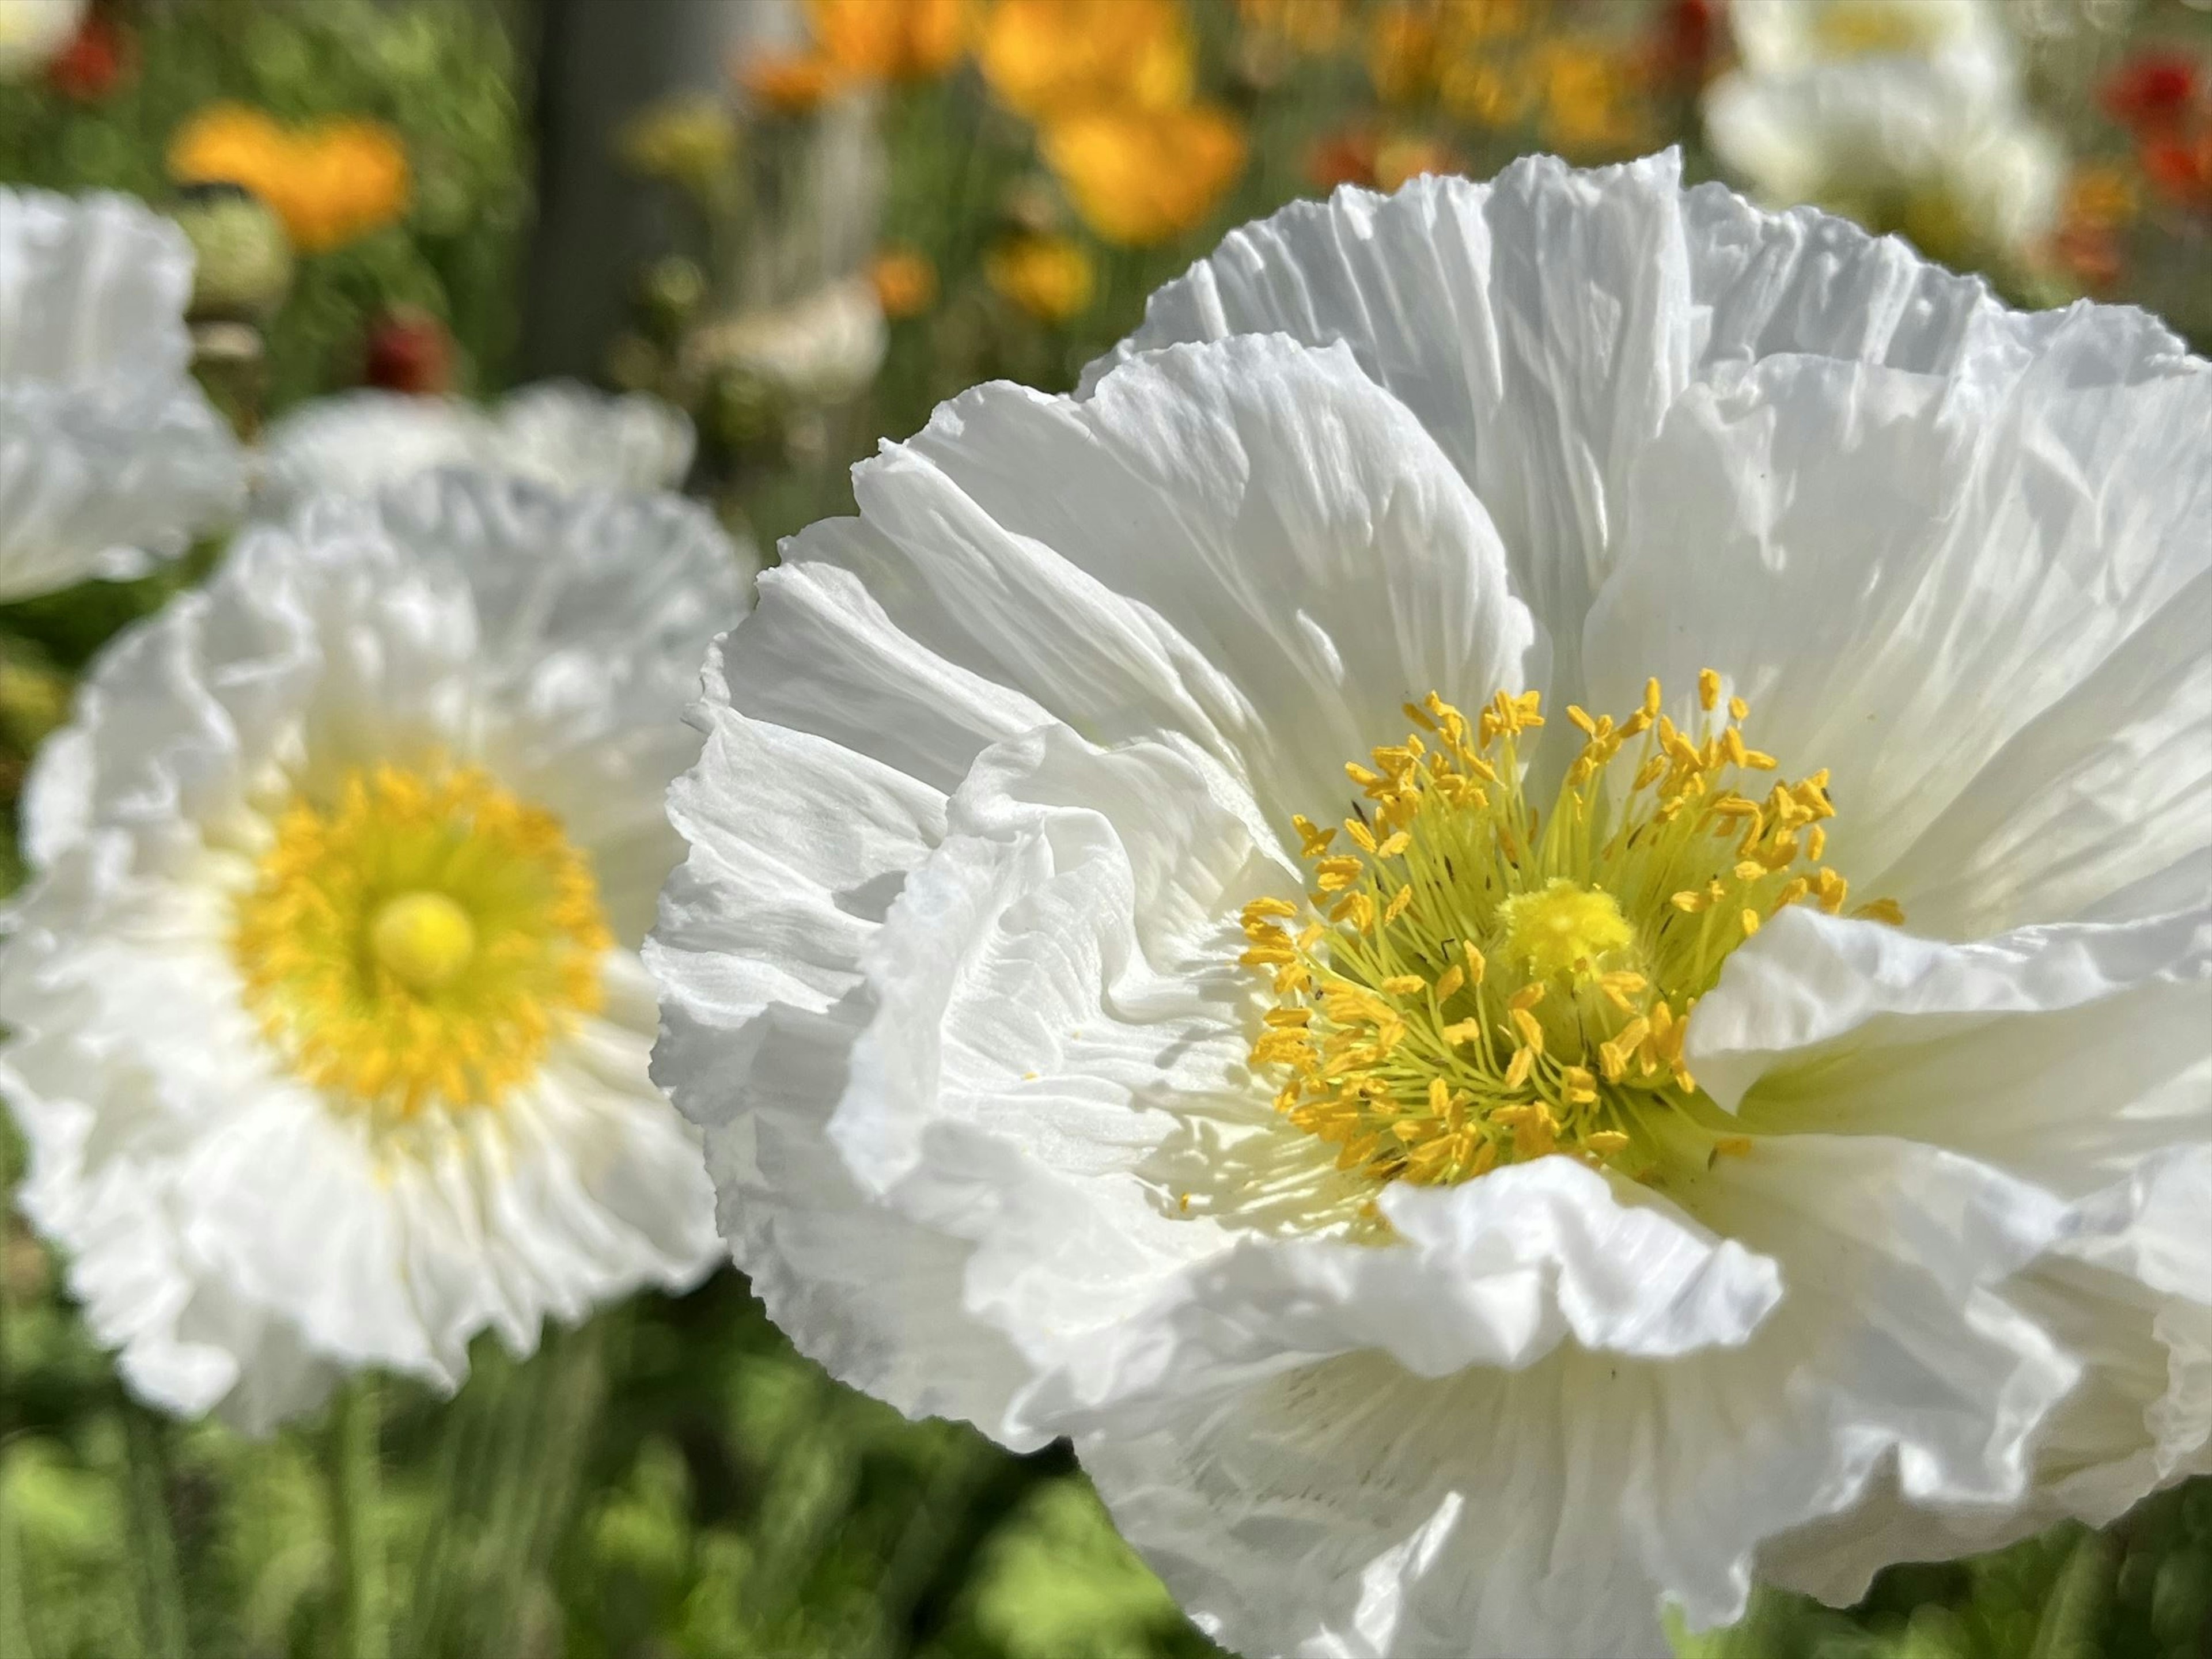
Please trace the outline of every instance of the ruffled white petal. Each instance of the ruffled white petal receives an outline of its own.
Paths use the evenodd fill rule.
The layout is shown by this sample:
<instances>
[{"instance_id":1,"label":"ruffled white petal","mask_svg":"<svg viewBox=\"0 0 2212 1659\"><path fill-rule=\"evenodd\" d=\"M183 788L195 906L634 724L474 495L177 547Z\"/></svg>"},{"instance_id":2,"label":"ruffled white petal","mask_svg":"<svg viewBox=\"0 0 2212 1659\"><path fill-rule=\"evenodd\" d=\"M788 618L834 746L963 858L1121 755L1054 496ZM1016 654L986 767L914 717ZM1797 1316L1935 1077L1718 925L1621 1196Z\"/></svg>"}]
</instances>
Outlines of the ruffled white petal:
<instances>
[{"instance_id":1,"label":"ruffled white petal","mask_svg":"<svg viewBox=\"0 0 2212 1659\"><path fill-rule=\"evenodd\" d=\"M1898 897L1916 926L1952 934L2064 918L2205 847L2212 704L2200 638L2212 611L2212 482L2187 459L2212 440L2212 371L2154 335L2104 326L2102 312L2069 313L2027 353L1977 352L1945 376L1792 356L1717 371L1680 399L1639 465L1619 566L1591 611L1584 641L1596 707L1632 707L1647 673L1686 688L1702 666L1716 667L1753 704L1752 738L1795 773L1828 767L1839 816L1827 854L1862 892Z\"/></svg>"},{"instance_id":2,"label":"ruffled white petal","mask_svg":"<svg viewBox=\"0 0 2212 1659\"><path fill-rule=\"evenodd\" d=\"M191 252L179 230L137 202L109 194L74 199L40 191L0 191L0 600L21 598L94 578L139 574L152 558L173 556L236 508L242 489L239 450L228 429L186 372L191 349L182 317L191 290Z\"/></svg>"},{"instance_id":3,"label":"ruffled white petal","mask_svg":"<svg viewBox=\"0 0 2212 1659\"><path fill-rule=\"evenodd\" d=\"M254 508L260 516L280 519L316 494L366 495L437 468L470 468L532 480L550 489L645 491L673 488L689 469L696 441L688 416L659 399L638 393L609 396L567 380L526 386L489 408L454 399L362 389L318 399L288 413L270 426L257 456Z\"/></svg>"},{"instance_id":4,"label":"ruffled white petal","mask_svg":"<svg viewBox=\"0 0 2212 1659\"><path fill-rule=\"evenodd\" d=\"M1692 344L1677 160L1671 153L1620 167L1577 173L1545 156L1519 161L1487 184L1425 176L1389 198L1347 187L1324 204L1301 203L1231 234L1218 252L1152 295L1139 331L1085 374L1087 392L1114 363L1176 341L1281 331L1312 345L1343 340L1364 371L1415 415L1480 496L1506 548L1515 586L1553 635L1558 684L1574 685L1579 621L1607 565L1629 466L1689 373Z\"/></svg>"},{"instance_id":5,"label":"ruffled white petal","mask_svg":"<svg viewBox=\"0 0 2212 1659\"><path fill-rule=\"evenodd\" d=\"M709 519L689 503L592 495L564 501L529 486L448 475L370 501L332 500L244 538L213 581L123 639L94 669L67 736L33 777L26 815L39 867L0 953L0 1082L31 1146L26 1209L70 1255L71 1285L136 1389L157 1402L258 1429L313 1405L333 1378L362 1364L408 1371L451 1387L465 1372L467 1340L486 1328L526 1352L545 1317L578 1320L596 1303L642 1285L689 1285L718 1255L696 1133L668 1109L647 1078L657 1013L635 955L618 948L603 963L604 1009L556 1040L536 1076L494 1109L425 1115L386 1133L317 1096L267 1050L242 1003L231 946L235 903L293 781L329 781L349 767L440 755L489 767L508 787L568 814L565 827L605 874L611 917L637 938L654 889L678 854L657 810L665 781L697 753L676 717L707 637L743 606L743 567Z\"/></svg>"},{"instance_id":6,"label":"ruffled white petal","mask_svg":"<svg viewBox=\"0 0 2212 1659\"><path fill-rule=\"evenodd\" d=\"M1763 1540L1853 1504L1881 1469L1894 1468L1917 1493L1990 1504L2022 1489L2033 1427L2074 1382L2074 1368L2031 1323L1989 1290L2051 1239L2063 1212L2011 1182L1907 1144L1867 1142L1854 1149L1799 1144L1747 1176L1721 1212L1778 1265L1786 1296L1748 1338L1662 1358L1564 1344L1526 1370L1474 1368L1431 1379L1366 1348L1237 1382L1200 1370L1189 1389L1086 1419L1077 1443L1118 1522L1207 1631L1238 1650L1337 1656L1666 1654L1659 1608L1671 1599L1699 1626L1739 1615ZM1279 1301L1258 1316L1281 1326L1303 1312ZM1222 1328L1249 1314L1233 1304L1218 1310Z\"/></svg>"},{"instance_id":7,"label":"ruffled white petal","mask_svg":"<svg viewBox=\"0 0 2212 1659\"><path fill-rule=\"evenodd\" d=\"M1243 338L1135 358L1079 401L987 386L945 405L922 433L854 474L864 523L881 535L878 592L896 594L915 633L1093 738L1177 733L1212 755L1244 781L1279 826L1295 811L1334 818L1345 792L1340 761L1401 732L1401 703L1440 686L1527 684L1537 642L1526 610L1509 594L1498 533L1423 428L1339 351L1312 353L1279 339Z\"/></svg>"}]
</instances>

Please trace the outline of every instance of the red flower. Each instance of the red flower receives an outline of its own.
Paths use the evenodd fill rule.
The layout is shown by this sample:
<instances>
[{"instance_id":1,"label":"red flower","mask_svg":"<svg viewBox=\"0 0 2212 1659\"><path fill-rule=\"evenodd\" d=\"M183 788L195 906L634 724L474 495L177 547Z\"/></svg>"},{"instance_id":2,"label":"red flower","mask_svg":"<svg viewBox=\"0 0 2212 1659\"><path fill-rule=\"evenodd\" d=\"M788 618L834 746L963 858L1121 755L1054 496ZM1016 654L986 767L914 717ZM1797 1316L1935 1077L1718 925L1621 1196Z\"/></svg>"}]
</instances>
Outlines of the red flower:
<instances>
[{"instance_id":1,"label":"red flower","mask_svg":"<svg viewBox=\"0 0 2212 1659\"><path fill-rule=\"evenodd\" d=\"M2114 119L2138 132L2167 130L2182 119L2197 101L2199 88L2198 65L2193 57L2178 51L2151 48L2134 55L2108 77L2102 90L2102 103Z\"/></svg>"},{"instance_id":2,"label":"red flower","mask_svg":"<svg viewBox=\"0 0 2212 1659\"><path fill-rule=\"evenodd\" d=\"M107 98L136 69L136 40L122 25L100 12L88 15L70 42L48 65L46 74L49 85L60 94L82 103L94 103Z\"/></svg>"},{"instance_id":3,"label":"red flower","mask_svg":"<svg viewBox=\"0 0 2212 1659\"><path fill-rule=\"evenodd\" d=\"M1722 0L1671 0L1656 15L1646 46L1647 61L1655 79L1702 83L1719 49L1723 12Z\"/></svg>"},{"instance_id":4,"label":"red flower","mask_svg":"<svg viewBox=\"0 0 2212 1659\"><path fill-rule=\"evenodd\" d=\"M2185 208L2212 213L2212 122L2192 132L2148 139L2142 145L2139 159L2146 177L2166 196Z\"/></svg>"},{"instance_id":5,"label":"red flower","mask_svg":"<svg viewBox=\"0 0 2212 1659\"><path fill-rule=\"evenodd\" d=\"M368 386L423 396L447 392L452 386L454 349L450 333L434 316L414 307L399 307L386 314L372 326L366 343L363 380Z\"/></svg>"}]
</instances>

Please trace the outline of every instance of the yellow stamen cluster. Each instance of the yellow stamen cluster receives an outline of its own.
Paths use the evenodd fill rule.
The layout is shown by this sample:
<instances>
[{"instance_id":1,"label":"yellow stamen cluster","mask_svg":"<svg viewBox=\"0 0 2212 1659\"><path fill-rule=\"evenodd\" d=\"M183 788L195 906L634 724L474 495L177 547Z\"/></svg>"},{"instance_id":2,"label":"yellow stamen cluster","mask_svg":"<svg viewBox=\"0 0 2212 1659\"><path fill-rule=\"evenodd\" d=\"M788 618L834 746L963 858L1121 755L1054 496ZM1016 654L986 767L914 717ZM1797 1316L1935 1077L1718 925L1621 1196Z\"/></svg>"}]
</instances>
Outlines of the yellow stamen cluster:
<instances>
[{"instance_id":1,"label":"yellow stamen cluster","mask_svg":"<svg viewBox=\"0 0 2212 1659\"><path fill-rule=\"evenodd\" d=\"M600 955L611 945L590 866L551 814L519 801L477 769L410 771L387 766L347 775L332 802L297 799L283 811L254 885L240 901L233 943L246 1003L266 1037L301 1079L349 1105L410 1116L434 1102L450 1109L494 1103L534 1073L552 1037L601 1005Z\"/></svg>"},{"instance_id":2,"label":"yellow stamen cluster","mask_svg":"<svg viewBox=\"0 0 2212 1659\"><path fill-rule=\"evenodd\" d=\"M1524 797L1523 741L1545 722L1537 693L1498 693L1473 720L1434 694L1405 711L1418 730L1345 769L1364 799L1338 829L1294 820L1312 880L1305 903L1265 897L1245 908L1243 965L1267 974L1274 996L1250 1061L1284 1078L1276 1107L1300 1128L1340 1147L1338 1168L1425 1184L1456 1182L1504 1164L1561 1152L1648 1177L1675 1152L1735 1153L1744 1142L1698 1087L1682 1058L1688 1018L1731 951L1783 906L1806 902L1838 914L1849 895L1845 878L1821 863L1832 806L1826 773L1768 783L1778 763L1743 739L1747 707L1706 670L1692 730L1666 716L1659 682L1649 681L1642 706L1622 722L1569 708L1582 744L1545 814ZM1896 906L1881 901L1854 913L1901 922Z\"/></svg>"}]
</instances>

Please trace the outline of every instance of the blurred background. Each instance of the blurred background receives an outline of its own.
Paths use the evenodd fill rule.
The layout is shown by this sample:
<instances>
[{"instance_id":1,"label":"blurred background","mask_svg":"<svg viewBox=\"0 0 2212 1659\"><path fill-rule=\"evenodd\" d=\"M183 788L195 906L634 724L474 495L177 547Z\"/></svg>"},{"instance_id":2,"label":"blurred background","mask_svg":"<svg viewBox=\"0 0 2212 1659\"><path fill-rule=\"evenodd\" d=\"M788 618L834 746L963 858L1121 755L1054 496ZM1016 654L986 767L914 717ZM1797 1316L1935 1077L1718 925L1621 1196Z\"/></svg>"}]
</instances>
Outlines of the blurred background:
<instances>
[{"instance_id":1,"label":"blurred background","mask_svg":"<svg viewBox=\"0 0 2212 1659\"><path fill-rule=\"evenodd\" d=\"M1593 164L1680 145L1686 174L1851 213L2037 307L2089 296L2156 310L2203 352L2212 338L2212 15L2199 0L2003 0L2013 86L1971 132L1908 113L1776 131L1792 95L1765 86L1717 0L0 0L0 182L129 191L177 216L201 256L192 322L202 380L248 437L293 405L351 386L473 398L553 374L657 394L690 414L701 440L689 487L763 545L850 502L847 466L967 385L1001 376L1059 391L1139 319L1145 295L1243 221L1347 183L1388 189L1421 172L1490 173L1535 149ZM1214 1652L1122 1545L1064 1449L1013 1459L959 1426L904 1420L797 1358L730 1270L683 1299L642 1298L549 1339L526 1364L484 1340L458 1399L384 1382L375 1490L337 1490L344 1414L257 1443L137 1407L64 1296L56 1262L10 1211L0 1249L0 1648L6 1659L336 1653L338 1520L356 1515L384 1567L381 1655L658 1659L787 1656L1131 1659ZM1935 1659L2212 1655L2212 1481L2163 1493L2106 1533L2066 1528L1991 1558L1890 1571L1848 1613L1765 1595L1736 1631L1681 1643L1695 1655ZM0 787L9 820L28 754L64 714L73 677L102 641L205 569L206 551L161 575L0 607ZM21 1151L0 1121L0 1182L20 1174ZM19 878L12 840L0 848L0 885Z\"/></svg>"}]
</instances>

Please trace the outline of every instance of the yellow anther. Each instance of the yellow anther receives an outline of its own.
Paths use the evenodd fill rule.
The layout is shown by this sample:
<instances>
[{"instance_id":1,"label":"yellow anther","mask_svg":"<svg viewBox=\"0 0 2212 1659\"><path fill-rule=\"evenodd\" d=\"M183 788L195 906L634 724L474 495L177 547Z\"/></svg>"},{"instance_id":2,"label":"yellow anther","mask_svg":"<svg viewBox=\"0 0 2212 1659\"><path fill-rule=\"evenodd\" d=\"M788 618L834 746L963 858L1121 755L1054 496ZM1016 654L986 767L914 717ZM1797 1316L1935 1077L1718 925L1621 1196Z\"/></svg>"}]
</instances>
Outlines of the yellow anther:
<instances>
[{"instance_id":1,"label":"yellow anther","mask_svg":"<svg viewBox=\"0 0 2212 1659\"><path fill-rule=\"evenodd\" d=\"M1631 1144L1630 1136L1617 1131L1597 1131L1585 1137L1583 1145L1602 1158L1610 1158L1627 1149Z\"/></svg>"},{"instance_id":2,"label":"yellow anther","mask_svg":"<svg viewBox=\"0 0 2212 1659\"><path fill-rule=\"evenodd\" d=\"M1714 1142L1713 1149L1716 1153L1725 1156L1739 1157L1749 1154L1753 1150L1753 1142L1749 1137L1733 1136L1718 1139Z\"/></svg>"},{"instance_id":3,"label":"yellow anther","mask_svg":"<svg viewBox=\"0 0 2212 1659\"><path fill-rule=\"evenodd\" d=\"M1390 858L1402 856L1412 845L1411 835L1401 830L1392 834L1375 848L1377 857Z\"/></svg>"},{"instance_id":4,"label":"yellow anther","mask_svg":"<svg viewBox=\"0 0 2212 1659\"><path fill-rule=\"evenodd\" d=\"M1748 938L1756 934L1759 929L1760 924L1759 917L1755 910L1746 907L1741 913L1741 923L1745 938Z\"/></svg>"},{"instance_id":5,"label":"yellow anther","mask_svg":"<svg viewBox=\"0 0 2212 1659\"><path fill-rule=\"evenodd\" d=\"M1716 670L1707 667L1700 671L1698 678L1698 693L1701 707L1709 713L1718 706L1723 680Z\"/></svg>"},{"instance_id":6,"label":"yellow anther","mask_svg":"<svg viewBox=\"0 0 2212 1659\"><path fill-rule=\"evenodd\" d=\"M1515 1007L1509 1010L1509 1019L1522 1044L1528 1049L1538 1054L1543 1053L1545 1039L1542 1028L1527 1007Z\"/></svg>"},{"instance_id":7,"label":"yellow anther","mask_svg":"<svg viewBox=\"0 0 2212 1659\"><path fill-rule=\"evenodd\" d=\"M1447 1043L1455 1048L1479 1040L1482 1035L1482 1024L1478 1018L1468 1018L1443 1026L1441 1034Z\"/></svg>"},{"instance_id":8,"label":"yellow anther","mask_svg":"<svg viewBox=\"0 0 2212 1659\"><path fill-rule=\"evenodd\" d=\"M1417 975L1401 975L1387 977L1382 981L1382 988L1389 994L1400 997L1408 997L1420 995L1427 990L1427 982Z\"/></svg>"},{"instance_id":9,"label":"yellow anther","mask_svg":"<svg viewBox=\"0 0 2212 1659\"><path fill-rule=\"evenodd\" d=\"M1532 1009L1543 1000L1546 989L1543 981L1536 981L1525 986L1512 994L1508 1002L1509 1008L1515 1010Z\"/></svg>"},{"instance_id":10,"label":"yellow anther","mask_svg":"<svg viewBox=\"0 0 2212 1659\"><path fill-rule=\"evenodd\" d=\"M1448 1000L1460 990L1466 981L1466 971L1458 963L1447 968L1435 983L1435 993L1439 1004Z\"/></svg>"},{"instance_id":11,"label":"yellow anther","mask_svg":"<svg viewBox=\"0 0 2212 1659\"><path fill-rule=\"evenodd\" d=\"M1644 714L1655 719L1659 716L1662 700L1662 684L1658 678L1647 678L1641 708Z\"/></svg>"},{"instance_id":12,"label":"yellow anther","mask_svg":"<svg viewBox=\"0 0 2212 1659\"><path fill-rule=\"evenodd\" d=\"M1509 1091L1519 1089L1527 1082L1534 1066L1535 1050L1526 1047L1515 1049L1502 1080L1504 1088Z\"/></svg>"},{"instance_id":13,"label":"yellow anther","mask_svg":"<svg viewBox=\"0 0 2212 1659\"><path fill-rule=\"evenodd\" d=\"M1732 719L1739 722L1749 717L1749 708L1747 702L1740 696L1732 696L1729 700L1729 708Z\"/></svg>"},{"instance_id":14,"label":"yellow anther","mask_svg":"<svg viewBox=\"0 0 2212 1659\"><path fill-rule=\"evenodd\" d=\"M1902 927L1905 920L1904 911L1894 900L1884 897L1871 901L1857 908L1852 914L1856 917L1895 927Z\"/></svg>"}]
</instances>

